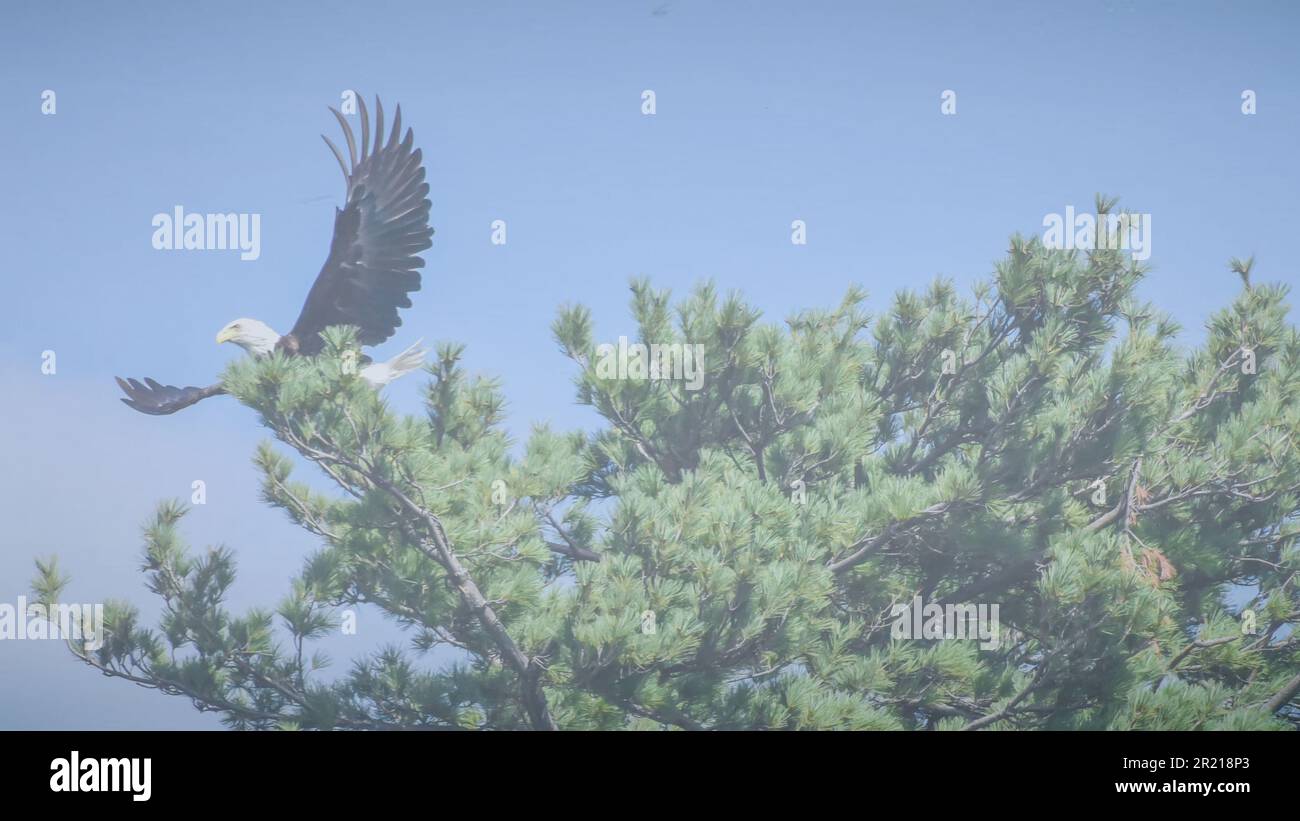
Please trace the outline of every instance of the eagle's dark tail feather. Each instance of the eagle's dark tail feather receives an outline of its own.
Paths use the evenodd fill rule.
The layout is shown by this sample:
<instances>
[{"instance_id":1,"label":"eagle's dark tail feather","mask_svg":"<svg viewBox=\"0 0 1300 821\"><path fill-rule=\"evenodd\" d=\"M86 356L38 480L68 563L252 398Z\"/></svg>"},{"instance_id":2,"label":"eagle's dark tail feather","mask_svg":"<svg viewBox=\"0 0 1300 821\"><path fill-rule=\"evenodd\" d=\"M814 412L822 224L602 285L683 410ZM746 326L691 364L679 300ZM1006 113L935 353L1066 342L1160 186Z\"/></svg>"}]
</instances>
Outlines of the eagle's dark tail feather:
<instances>
[{"instance_id":1,"label":"eagle's dark tail feather","mask_svg":"<svg viewBox=\"0 0 1300 821\"><path fill-rule=\"evenodd\" d=\"M220 384L205 387L188 386L183 388L161 384L150 378L145 378L143 383L134 379L115 378L119 386L126 395L121 401L133 409L146 414L155 415L168 415L209 397L227 393Z\"/></svg>"}]
</instances>

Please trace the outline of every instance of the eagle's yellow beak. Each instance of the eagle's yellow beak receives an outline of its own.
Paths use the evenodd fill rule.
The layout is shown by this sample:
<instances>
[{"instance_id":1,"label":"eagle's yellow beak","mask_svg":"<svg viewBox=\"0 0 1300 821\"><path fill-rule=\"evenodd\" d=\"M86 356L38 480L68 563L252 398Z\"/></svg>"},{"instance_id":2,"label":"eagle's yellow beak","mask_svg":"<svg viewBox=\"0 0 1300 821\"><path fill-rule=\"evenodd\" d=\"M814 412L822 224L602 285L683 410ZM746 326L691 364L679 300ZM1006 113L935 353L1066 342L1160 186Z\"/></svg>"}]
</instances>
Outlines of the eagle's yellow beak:
<instances>
[{"instance_id":1,"label":"eagle's yellow beak","mask_svg":"<svg viewBox=\"0 0 1300 821\"><path fill-rule=\"evenodd\" d=\"M217 334L216 339L217 344L221 344L232 340L236 337L233 330L228 326L224 328Z\"/></svg>"}]
</instances>

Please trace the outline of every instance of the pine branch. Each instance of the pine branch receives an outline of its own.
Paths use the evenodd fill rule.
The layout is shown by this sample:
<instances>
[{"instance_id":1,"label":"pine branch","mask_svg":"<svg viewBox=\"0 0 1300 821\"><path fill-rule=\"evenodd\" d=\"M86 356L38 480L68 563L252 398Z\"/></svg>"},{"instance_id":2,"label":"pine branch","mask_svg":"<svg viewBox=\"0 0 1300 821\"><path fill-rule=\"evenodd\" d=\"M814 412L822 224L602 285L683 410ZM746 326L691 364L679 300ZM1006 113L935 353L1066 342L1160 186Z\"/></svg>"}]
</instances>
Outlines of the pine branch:
<instances>
[{"instance_id":1,"label":"pine branch","mask_svg":"<svg viewBox=\"0 0 1300 821\"><path fill-rule=\"evenodd\" d=\"M1297 674L1272 698L1265 704L1265 710L1271 714L1275 714L1290 703L1291 699L1295 697L1300 690L1300 674Z\"/></svg>"}]
</instances>

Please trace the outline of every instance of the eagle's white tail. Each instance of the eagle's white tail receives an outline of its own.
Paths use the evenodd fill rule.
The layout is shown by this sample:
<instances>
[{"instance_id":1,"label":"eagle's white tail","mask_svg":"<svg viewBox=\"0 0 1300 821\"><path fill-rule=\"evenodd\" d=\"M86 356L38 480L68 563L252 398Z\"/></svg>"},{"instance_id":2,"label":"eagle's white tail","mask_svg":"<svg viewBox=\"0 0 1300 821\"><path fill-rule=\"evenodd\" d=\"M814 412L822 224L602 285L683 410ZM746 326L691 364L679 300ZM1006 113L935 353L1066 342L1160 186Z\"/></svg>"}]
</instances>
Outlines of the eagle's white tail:
<instances>
[{"instance_id":1,"label":"eagle's white tail","mask_svg":"<svg viewBox=\"0 0 1300 821\"><path fill-rule=\"evenodd\" d=\"M424 358L427 352L422 346L422 338L387 362L370 364L361 370L360 374L362 378L377 388L386 385L407 373L420 369L424 363Z\"/></svg>"}]
</instances>

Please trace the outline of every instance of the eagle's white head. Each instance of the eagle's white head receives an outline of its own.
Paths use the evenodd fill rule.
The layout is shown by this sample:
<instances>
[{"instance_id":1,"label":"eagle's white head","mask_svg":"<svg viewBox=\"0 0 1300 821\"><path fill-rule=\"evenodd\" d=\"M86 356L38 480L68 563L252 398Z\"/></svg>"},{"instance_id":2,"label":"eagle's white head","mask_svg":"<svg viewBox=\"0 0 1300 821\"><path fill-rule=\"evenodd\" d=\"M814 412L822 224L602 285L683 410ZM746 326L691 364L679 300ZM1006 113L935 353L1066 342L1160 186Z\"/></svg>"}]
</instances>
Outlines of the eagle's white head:
<instances>
[{"instance_id":1,"label":"eagle's white head","mask_svg":"<svg viewBox=\"0 0 1300 821\"><path fill-rule=\"evenodd\" d=\"M216 336L217 343L233 342L251 354L262 355L271 353L281 336L264 323L256 319L242 318L231 322L222 328Z\"/></svg>"}]
</instances>

